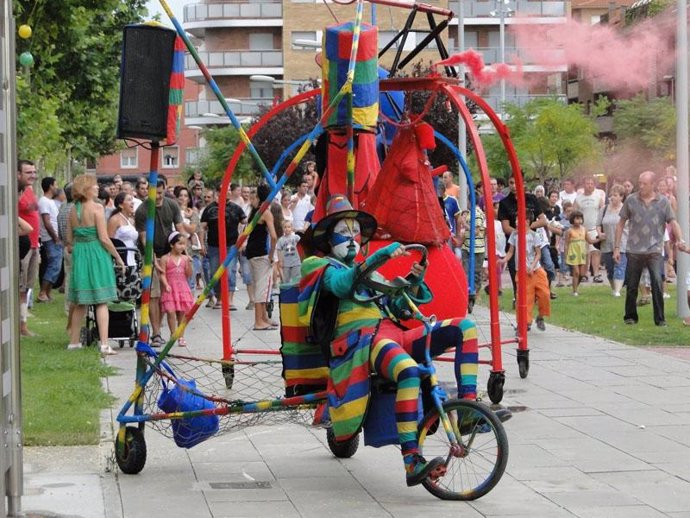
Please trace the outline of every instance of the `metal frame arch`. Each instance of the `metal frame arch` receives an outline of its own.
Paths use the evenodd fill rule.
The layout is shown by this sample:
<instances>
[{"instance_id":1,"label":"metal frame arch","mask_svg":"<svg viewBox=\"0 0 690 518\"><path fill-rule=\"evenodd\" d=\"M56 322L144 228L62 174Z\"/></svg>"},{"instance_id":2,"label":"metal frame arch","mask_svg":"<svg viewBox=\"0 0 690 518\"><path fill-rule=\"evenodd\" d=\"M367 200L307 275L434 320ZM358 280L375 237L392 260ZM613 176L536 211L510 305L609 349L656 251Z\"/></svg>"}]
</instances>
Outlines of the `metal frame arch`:
<instances>
[{"instance_id":1,"label":"metal frame arch","mask_svg":"<svg viewBox=\"0 0 690 518\"><path fill-rule=\"evenodd\" d=\"M476 231L475 227L476 211L476 196L472 174L464 158L455 144L442 134L436 130L434 132L435 137L450 149L456 157L464 173L469 187L468 191L470 199L470 243L469 272L468 278L469 290L469 295L476 295L474 280L474 274L476 266L475 261L475 247Z\"/></svg>"},{"instance_id":2,"label":"metal frame arch","mask_svg":"<svg viewBox=\"0 0 690 518\"><path fill-rule=\"evenodd\" d=\"M463 119L474 148L480 175L483 185L490 185L490 178L482 143L469 110L461 98L461 94L447 84L441 84L440 88L454 105ZM497 278L495 268L489 268L488 272L490 297L489 302L492 360L492 374L504 372L502 361L500 326L498 310ZM487 225L486 234L486 242L488 263L492 265L496 263L495 244L495 233L493 225ZM484 194L487 221L493 222L495 218L492 199L485 189ZM524 253L519 256L524 257Z\"/></svg>"},{"instance_id":3,"label":"metal frame arch","mask_svg":"<svg viewBox=\"0 0 690 518\"><path fill-rule=\"evenodd\" d=\"M227 256L225 208L227 203L227 192L239 159L246 148L246 144L241 139L226 168L220 188L218 204L219 208L219 219L218 223L219 233L219 260L222 264ZM221 320L222 332L223 360L230 360L232 355L231 330L228 299L227 272L224 272L219 281L221 297ZM297 95L273 107L252 126L246 134L250 139L276 115L287 108L300 104L319 95L321 91L317 88Z\"/></svg>"},{"instance_id":4,"label":"metal frame arch","mask_svg":"<svg viewBox=\"0 0 690 518\"><path fill-rule=\"evenodd\" d=\"M489 118L502 141L506 151L511 167L513 179L515 180L517 206L518 210L516 219L518 238L518 266L516 266L518 283L516 297L516 315L518 330L518 344L519 350L528 351L527 330L526 297L525 283L526 279L526 206L524 182L517 154L509 134L509 129L485 100L464 87L455 86L451 87L461 95L469 98L479 106ZM486 203L490 202L484 192Z\"/></svg>"}]
</instances>

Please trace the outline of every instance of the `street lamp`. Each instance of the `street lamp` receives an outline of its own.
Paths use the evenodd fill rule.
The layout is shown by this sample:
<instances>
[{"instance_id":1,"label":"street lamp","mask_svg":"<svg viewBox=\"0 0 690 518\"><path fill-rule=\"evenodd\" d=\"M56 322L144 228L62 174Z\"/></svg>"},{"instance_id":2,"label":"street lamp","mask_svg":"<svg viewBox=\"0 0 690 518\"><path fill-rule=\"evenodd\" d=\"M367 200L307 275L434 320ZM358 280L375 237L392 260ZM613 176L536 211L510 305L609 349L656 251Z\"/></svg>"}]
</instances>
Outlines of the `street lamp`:
<instances>
[{"instance_id":1,"label":"street lamp","mask_svg":"<svg viewBox=\"0 0 690 518\"><path fill-rule=\"evenodd\" d=\"M515 12L508 5L511 0L496 0L496 9L488 13L493 17L499 17L499 28L500 50L500 62L505 64L505 21L506 17L510 17ZM500 84L501 88L500 107L500 116L501 120L504 120L504 107L506 100L506 88L505 79L502 77Z\"/></svg>"},{"instance_id":2,"label":"street lamp","mask_svg":"<svg viewBox=\"0 0 690 518\"><path fill-rule=\"evenodd\" d=\"M311 81L307 80L294 80L278 79L274 77L263 75L252 75L248 78L252 81L257 82L270 83L274 89L282 89L284 85L287 85L300 87L311 84ZM318 79L317 82L321 82Z\"/></svg>"},{"instance_id":3,"label":"street lamp","mask_svg":"<svg viewBox=\"0 0 690 518\"><path fill-rule=\"evenodd\" d=\"M322 46L321 42L315 40L299 39L295 39L293 43L294 45L302 47L311 48L315 48L320 49Z\"/></svg>"},{"instance_id":4,"label":"street lamp","mask_svg":"<svg viewBox=\"0 0 690 518\"><path fill-rule=\"evenodd\" d=\"M274 85L274 87L279 87L282 85L292 85L301 86L309 83L309 81L292 80L278 79L274 77L263 75L251 75L249 79L252 81L270 83Z\"/></svg>"}]
</instances>

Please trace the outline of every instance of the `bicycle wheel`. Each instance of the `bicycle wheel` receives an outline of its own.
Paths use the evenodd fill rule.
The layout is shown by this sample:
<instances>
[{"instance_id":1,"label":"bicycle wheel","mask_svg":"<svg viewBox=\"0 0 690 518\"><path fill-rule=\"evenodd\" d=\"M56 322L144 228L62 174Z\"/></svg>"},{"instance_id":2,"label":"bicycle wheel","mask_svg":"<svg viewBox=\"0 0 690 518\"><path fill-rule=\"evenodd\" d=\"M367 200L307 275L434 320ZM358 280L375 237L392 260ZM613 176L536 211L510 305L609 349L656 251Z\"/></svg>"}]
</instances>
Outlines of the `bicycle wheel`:
<instances>
[{"instance_id":1,"label":"bicycle wheel","mask_svg":"<svg viewBox=\"0 0 690 518\"><path fill-rule=\"evenodd\" d=\"M459 447L453 450L439 418L438 410L434 409L427 413L419 427L419 449L427 459L438 457L446 459L445 470L437 471L438 478L427 478L423 483L424 487L436 497L446 500L474 500L488 493L500 480L505 470L509 451L507 438L503 425L487 406L471 401L461 400L449 400L444 403L443 407L459 442Z\"/></svg>"}]
</instances>

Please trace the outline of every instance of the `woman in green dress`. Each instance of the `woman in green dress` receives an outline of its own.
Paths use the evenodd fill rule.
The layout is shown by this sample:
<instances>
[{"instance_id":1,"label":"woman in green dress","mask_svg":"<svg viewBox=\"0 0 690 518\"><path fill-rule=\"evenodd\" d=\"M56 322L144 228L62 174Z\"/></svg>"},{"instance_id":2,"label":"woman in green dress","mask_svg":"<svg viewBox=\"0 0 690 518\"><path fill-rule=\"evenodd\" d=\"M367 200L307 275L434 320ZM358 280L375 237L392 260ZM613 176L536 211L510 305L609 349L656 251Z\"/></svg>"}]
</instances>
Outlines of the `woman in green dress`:
<instances>
[{"instance_id":1,"label":"woman in green dress","mask_svg":"<svg viewBox=\"0 0 690 518\"><path fill-rule=\"evenodd\" d=\"M73 180L73 196L75 204L71 210L68 222L68 247L72 249L73 264L68 299L72 306L69 328L70 336L70 344L66 347L71 350L81 348L80 339L80 328L88 305L96 305L96 320L98 325L101 355L109 355L116 354L108 343L108 330L109 316L107 303L117 299L116 282L110 255L121 269L125 265L108 236L103 206L97 202L99 189L95 175L80 175Z\"/></svg>"}]
</instances>

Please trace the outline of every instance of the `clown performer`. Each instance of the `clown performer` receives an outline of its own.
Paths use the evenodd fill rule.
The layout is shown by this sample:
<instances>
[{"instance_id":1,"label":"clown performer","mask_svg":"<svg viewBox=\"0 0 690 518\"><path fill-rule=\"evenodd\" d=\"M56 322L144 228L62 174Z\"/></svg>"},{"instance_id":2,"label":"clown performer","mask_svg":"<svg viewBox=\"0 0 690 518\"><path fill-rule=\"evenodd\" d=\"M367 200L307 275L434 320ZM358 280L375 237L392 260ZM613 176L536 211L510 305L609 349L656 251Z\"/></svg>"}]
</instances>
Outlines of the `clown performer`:
<instances>
[{"instance_id":1,"label":"clown performer","mask_svg":"<svg viewBox=\"0 0 690 518\"><path fill-rule=\"evenodd\" d=\"M359 433L366 413L369 399L369 376L371 372L396 383L395 416L408 487L419 484L445 463L441 456L427 461L419 453L417 433L420 388L421 384L417 361L423 362L426 342L425 327L407 330L398 322L410 316L405 314L408 306L402 293L364 302L366 298L372 298L373 291L363 286L361 279L372 269L389 259L409 254L400 243L393 243L377 251L361 263L354 261L361 247L368 242L377 229L377 222L370 214L354 210L345 195L334 195L327 201L326 214L313 228L312 245L316 251L323 253L325 257L312 256L303 261L299 300L299 314L302 325L308 325L308 340L320 346L329 366L328 393L328 407L334 435L337 442L346 441ZM476 382L478 367L477 333L473 322L458 318L436 322L431 328L430 351L433 358L451 347L456 347L455 370L459 398L476 400ZM406 280L405 292L416 305L431 301L432 295L423 280L426 266L415 262Z\"/></svg>"}]
</instances>

